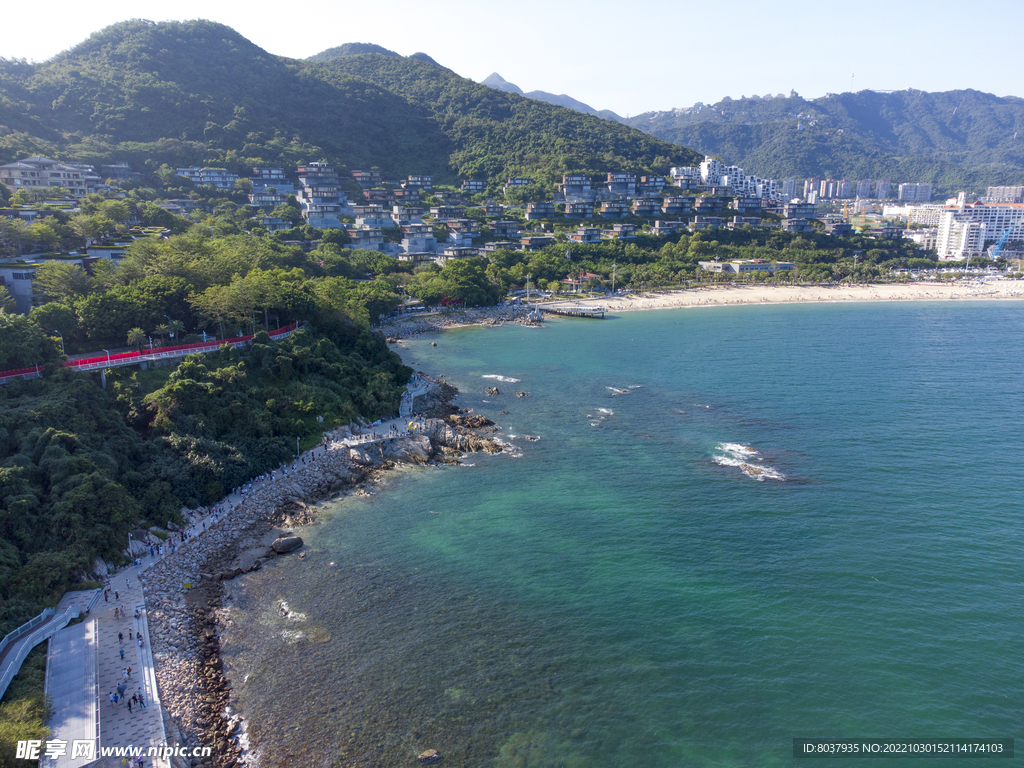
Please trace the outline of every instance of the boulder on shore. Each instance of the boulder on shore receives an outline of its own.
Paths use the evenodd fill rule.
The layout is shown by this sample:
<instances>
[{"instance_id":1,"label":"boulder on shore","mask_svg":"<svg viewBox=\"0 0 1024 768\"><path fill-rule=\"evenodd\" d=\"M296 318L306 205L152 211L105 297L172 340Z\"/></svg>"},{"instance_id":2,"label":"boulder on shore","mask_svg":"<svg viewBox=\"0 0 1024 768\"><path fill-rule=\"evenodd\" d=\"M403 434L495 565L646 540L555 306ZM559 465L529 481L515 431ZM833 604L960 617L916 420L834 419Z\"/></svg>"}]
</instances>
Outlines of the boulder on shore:
<instances>
[{"instance_id":1,"label":"boulder on shore","mask_svg":"<svg viewBox=\"0 0 1024 768\"><path fill-rule=\"evenodd\" d=\"M433 448L429 438L425 435L411 435L407 437L399 438L389 441L384 450L385 458L393 461L420 464L427 464L433 455Z\"/></svg>"},{"instance_id":2,"label":"boulder on shore","mask_svg":"<svg viewBox=\"0 0 1024 768\"><path fill-rule=\"evenodd\" d=\"M301 537L295 536L289 536L276 539L271 546L273 550L279 554L287 553L295 550L301 547L304 543Z\"/></svg>"}]
</instances>

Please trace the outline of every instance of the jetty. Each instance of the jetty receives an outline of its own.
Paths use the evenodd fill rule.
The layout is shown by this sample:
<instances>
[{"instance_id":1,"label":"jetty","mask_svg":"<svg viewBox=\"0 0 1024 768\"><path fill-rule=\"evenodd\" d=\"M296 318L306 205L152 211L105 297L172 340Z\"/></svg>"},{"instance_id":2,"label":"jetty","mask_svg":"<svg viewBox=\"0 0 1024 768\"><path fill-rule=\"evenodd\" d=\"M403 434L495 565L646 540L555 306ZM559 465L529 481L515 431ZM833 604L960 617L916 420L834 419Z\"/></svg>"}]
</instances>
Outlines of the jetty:
<instances>
[{"instance_id":1,"label":"jetty","mask_svg":"<svg viewBox=\"0 0 1024 768\"><path fill-rule=\"evenodd\" d=\"M573 317L603 319L607 309L606 307L596 306L589 306L564 305L560 306L538 306L537 308L540 312Z\"/></svg>"}]
</instances>

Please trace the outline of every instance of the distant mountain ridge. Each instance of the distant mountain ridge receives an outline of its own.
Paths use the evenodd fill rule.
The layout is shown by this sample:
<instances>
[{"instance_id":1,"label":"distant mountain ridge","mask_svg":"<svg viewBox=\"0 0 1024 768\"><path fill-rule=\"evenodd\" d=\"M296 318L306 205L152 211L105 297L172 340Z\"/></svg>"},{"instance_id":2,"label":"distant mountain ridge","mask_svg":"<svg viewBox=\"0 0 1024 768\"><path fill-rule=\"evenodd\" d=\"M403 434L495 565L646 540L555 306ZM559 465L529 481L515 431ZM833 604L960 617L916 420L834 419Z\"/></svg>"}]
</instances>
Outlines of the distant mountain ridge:
<instances>
[{"instance_id":1,"label":"distant mountain ridge","mask_svg":"<svg viewBox=\"0 0 1024 768\"><path fill-rule=\"evenodd\" d=\"M774 178L889 178L897 181L930 181L940 194L951 194L961 189L982 193L988 185L1024 184L1024 98L996 96L972 90L929 93L911 90L894 92L860 91L807 100L798 96L726 98L716 104L641 114L624 121L629 125L664 139L721 157L753 173Z\"/></svg>"},{"instance_id":2,"label":"distant mountain ridge","mask_svg":"<svg viewBox=\"0 0 1024 768\"><path fill-rule=\"evenodd\" d=\"M524 92L516 85L507 81L495 71L480 83L495 89L513 93L529 98L564 107L595 116L626 124L626 120L610 110L598 110L565 94L558 95L543 91L537 90L529 92Z\"/></svg>"},{"instance_id":3,"label":"distant mountain ridge","mask_svg":"<svg viewBox=\"0 0 1024 768\"><path fill-rule=\"evenodd\" d=\"M379 167L390 180L418 173L434 175L437 183L454 184L466 177L490 179L498 190L503 176L528 176L536 180L542 195L562 173L620 171L663 174L673 165L693 163L697 154L623 125L482 86L438 65L424 53L406 57L372 44L349 44L317 54L312 60L294 60L268 53L226 26L207 21L161 22L134 20L110 26L70 49L41 64L0 59L0 164L35 154L96 164L125 161L140 171L199 165L223 166L242 173L260 164L294 169L300 163L326 159L346 175L349 169Z\"/></svg>"}]
</instances>

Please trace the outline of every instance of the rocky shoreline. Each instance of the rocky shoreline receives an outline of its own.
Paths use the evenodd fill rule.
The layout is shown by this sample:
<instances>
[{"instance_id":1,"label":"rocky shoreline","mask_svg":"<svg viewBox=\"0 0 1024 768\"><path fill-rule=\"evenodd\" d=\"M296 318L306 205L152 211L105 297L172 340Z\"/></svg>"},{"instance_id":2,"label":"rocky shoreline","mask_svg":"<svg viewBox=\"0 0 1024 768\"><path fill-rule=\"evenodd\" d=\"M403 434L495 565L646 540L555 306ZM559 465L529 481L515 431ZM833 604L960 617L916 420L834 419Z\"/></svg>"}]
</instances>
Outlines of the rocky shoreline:
<instances>
[{"instance_id":1,"label":"rocky shoreline","mask_svg":"<svg viewBox=\"0 0 1024 768\"><path fill-rule=\"evenodd\" d=\"M508 305L510 306L462 310L426 315L408 315L382 323L380 329L389 342L416 337L424 334L437 332L445 329L468 325L499 325L507 323L529 324L528 315L529 309L524 305Z\"/></svg>"},{"instance_id":2,"label":"rocky shoreline","mask_svg":"<svg viewBox=\"0 0 1024 768\"><path fill-rule=\"evenodd\" d=\"M499 453L509 446L470 430L490 428L488 419L464 416L451 402L458 390L438 381L418 419L422 427L416 434L391 437L355 447L336 448L282 480L253 490L243 501L204 532L143 573L152 651L155 662L168 743L189 747L211 746L213 758L171 758L173 768L244 765L241 717L232 711L231 685L223 672L218 629L232 598L224 583L243 573L258 570L269 558L305 555L279 554L270 545L275 538L292 535L291 528L315 522L319 503L360 490L379 479L381 473L401 464L456 463L459 455L479 451Z\"/></svg>"}]
</instances>

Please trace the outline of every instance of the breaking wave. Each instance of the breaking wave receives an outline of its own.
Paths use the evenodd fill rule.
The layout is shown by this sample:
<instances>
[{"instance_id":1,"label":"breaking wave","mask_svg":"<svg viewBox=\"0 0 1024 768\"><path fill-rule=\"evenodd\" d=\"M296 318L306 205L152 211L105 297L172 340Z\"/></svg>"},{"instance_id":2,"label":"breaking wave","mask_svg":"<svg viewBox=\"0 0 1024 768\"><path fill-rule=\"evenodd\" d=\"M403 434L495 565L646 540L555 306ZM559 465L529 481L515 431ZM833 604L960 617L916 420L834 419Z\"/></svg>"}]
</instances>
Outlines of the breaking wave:
<instances>
[{"instance_id":1,"label":"breaking wave","mask_svg":"<svg viewBox=\"0 0 1024 768\"><path fill-rule=\"evenodd\" d=\"M755 464L750 460L763 461L758 451L751 446L733 443L722 443L716 446L716 450L723 452L712 457L714 462L721 466L734 467L740 469L745 475L760 482L767 480L773 480L782 481L786 479L785 475L769 465L761 463Z\"/></svg>"},{"instance_id":2,"label":"breaking wave","mask_svg":"<svg viewBox=\"0 0 1024 768\"><path fill-rule=\"evenodd\" d=\"M492 379L508 383L516 383L520 381L520 379L493 374L488 375L482 375L482 378L488 379Z\"/></svg>"}]
</instances>

